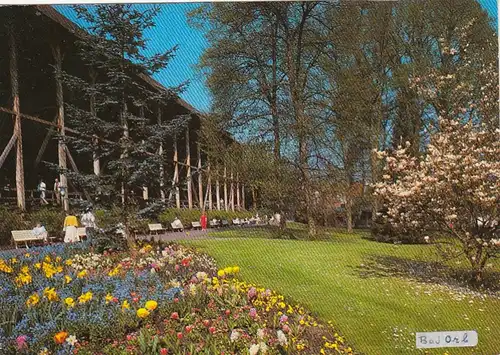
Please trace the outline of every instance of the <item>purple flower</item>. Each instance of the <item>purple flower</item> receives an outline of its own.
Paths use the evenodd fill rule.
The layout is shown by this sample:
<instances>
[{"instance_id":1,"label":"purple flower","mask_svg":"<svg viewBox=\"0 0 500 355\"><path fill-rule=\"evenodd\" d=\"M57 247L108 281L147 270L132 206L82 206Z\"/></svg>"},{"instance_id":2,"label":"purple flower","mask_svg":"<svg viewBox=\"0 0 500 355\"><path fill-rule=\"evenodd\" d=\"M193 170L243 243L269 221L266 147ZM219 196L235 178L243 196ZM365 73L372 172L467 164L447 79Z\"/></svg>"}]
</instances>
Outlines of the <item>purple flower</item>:
<instances>
[{"instance_id":1,"label":"purple flower","mask_svg":"<svg viewBox=\"0 0 500 355\"><path fill-rule=\"evenodd\" d=\"M284 323L288 321L288 316L284 314L284 316L283 314L280 318L280 323Z\"/></svg>"},{"instance_id":2,"label":"purple flower","mask_svg":"<svg viewBox=\"0 0 500 355\"><path fill-rule=\"evenodd\" d=\"M255 318L257 315L257 310L255 308L251 308L249 312L249 316L252 318Z\"/></svg>"}]
</instances>

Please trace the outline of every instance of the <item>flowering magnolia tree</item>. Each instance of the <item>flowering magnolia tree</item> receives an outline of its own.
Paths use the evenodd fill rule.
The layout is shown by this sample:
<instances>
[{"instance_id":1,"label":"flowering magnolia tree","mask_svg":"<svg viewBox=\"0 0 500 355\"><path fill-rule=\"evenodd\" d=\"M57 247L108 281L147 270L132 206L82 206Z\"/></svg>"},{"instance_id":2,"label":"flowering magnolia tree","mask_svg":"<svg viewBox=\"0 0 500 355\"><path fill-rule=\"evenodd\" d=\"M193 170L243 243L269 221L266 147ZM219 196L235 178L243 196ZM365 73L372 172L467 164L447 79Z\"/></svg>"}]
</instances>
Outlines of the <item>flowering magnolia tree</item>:
<instances>
[{"instance_id":1,"label":"flowering magnolia tree","mask_svg":"<svg viewBox=\"0 0 500 355\"><path fill-rule=\"evenodd\" d=\"M493 131L475 127L470 123L463 125L456 121L440 119L440 131L433 134L425 156L421 158L411 157L408 151L409 144L392 152L377 152L379 158L385 161L383 180L375 185L375 195L384 201L387 208L382 217L401 233L427 233L431 236L424 237L428 242L432 237L447 236L459 242L451 245L460 245L460 253L465 254L476 274L477 281L481 280L484 267L490 258L499 256L500 248L499 224L500 220L500 130Z\"/></svg>"}]
</instances>

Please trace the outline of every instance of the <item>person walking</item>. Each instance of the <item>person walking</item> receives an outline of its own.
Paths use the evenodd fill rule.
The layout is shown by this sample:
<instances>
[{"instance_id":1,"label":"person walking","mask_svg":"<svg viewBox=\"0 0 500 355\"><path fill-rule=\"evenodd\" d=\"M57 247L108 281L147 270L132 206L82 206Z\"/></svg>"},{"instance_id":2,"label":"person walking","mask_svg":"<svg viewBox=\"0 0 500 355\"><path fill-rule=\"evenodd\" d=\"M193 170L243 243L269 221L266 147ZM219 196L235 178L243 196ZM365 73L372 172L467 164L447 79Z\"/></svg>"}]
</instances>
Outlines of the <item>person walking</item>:
<instances>
[{"instance_id":1,"label":"person walking","mask_svg":"<svg viewBox=\"0 0 500 355\"><path fill-rule=\"evenodd\" d=\"M60 205L60 200L61 202L60 196L61 198L60 189L60 184L58 178L56 178L54 184L53 190L54 196L56 200L57 205Z\"/></svg>"},{"instance_id":2,"label":"person walking","mask_svg":"<svg viewBox=\"0 0 500 355\"><path fill-rule=\"evenodd\" d=\"M78 234L77 227L78 229L78 222L77 218L74 214L70 213L67 213L64 222L64 226L63 230L65 233L64 242L66 243L70 243L80 241Z\"/></svg>"},{"instance_id":3,"label":"person walking","mask_svg":"<svg viewBox=\"0 0 500 355\"><path fill-rule=\"evenodd\" d=\"M95 229L96 229L95 217L92 212L92 210L90 207L86 209L84 214L82 214L81 221L82 226L86 228L85 229L87 240L90 240L90 237Z\"/></svg>"},{"instance_id":4,"label":"person walking","mask_svg":"<svg viewBox=\"0 0 500 355\"><path fill-rule=\"evenodd\" d=\"M40 194L41 205L46 205L50 204L46 201L45 196L46 198L46 185L42 178L38 186L38 190Z\"/></svg>"},{"instance_id":5,"label":"person walking","mask_svg":"<svg viewBox=\"0 0 500 355\"><path fill-rule=\"evenodd\" d=\"M202 216L201 214L200 221L201 227L203 231L207 229L207 216L205 211L203 211Z\"/></svg>"}]
</instances>

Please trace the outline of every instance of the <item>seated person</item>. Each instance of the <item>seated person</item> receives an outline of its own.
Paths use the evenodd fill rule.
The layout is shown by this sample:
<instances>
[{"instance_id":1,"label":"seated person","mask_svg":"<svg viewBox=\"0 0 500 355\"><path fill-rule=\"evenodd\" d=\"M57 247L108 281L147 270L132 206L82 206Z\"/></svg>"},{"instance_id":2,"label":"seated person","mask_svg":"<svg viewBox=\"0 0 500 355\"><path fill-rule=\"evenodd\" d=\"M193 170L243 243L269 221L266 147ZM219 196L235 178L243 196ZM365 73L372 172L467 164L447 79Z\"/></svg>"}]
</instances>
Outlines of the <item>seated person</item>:
<instances>
[{"instance_id":1,"label":"seated person","mask_svg":"<svg viewBox=\"0 0 500 355\"><path fill-rule=\"evenodd\" d=\"M183 227L182 223L178 217L176 217L172 223L172 225L171 223L172 228L177 229L183 229Z\"/></svg>"},{"instance_id":2,"label":"seated person","mask_svg":"<svg viewBox=\"0 0 500 355\"><path fill-rule=\"evenodd\" d=\"M47 232L45 227L39 222L36 226L32 231L33 235L37 237L43 237L45 242L47 242Z\"/></svg>"}]
</instances>

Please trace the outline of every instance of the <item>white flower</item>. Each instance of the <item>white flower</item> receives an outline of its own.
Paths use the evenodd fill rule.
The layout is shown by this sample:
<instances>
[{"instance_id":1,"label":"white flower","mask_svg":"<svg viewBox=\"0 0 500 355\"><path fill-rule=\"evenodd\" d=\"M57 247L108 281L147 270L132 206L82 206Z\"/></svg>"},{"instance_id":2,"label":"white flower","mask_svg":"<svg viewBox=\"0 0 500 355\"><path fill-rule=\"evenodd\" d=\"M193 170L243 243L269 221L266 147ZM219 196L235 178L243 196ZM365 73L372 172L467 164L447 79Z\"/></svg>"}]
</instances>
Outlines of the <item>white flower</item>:
<instances>
[{"instance_id":1,"label":"white flower","mask_svg":"<svg viewBox=\"0 0 500 355\"><path fill-rule=\"evenodd\" d=\"M288 342L286 336L281 329L277 331L277 337L278 341L282 347L288 344Z\"/></svg>"},{"instance_id":2,"label":"white flower","mask_svg":"<svg viewBox=\"0 0 500 355\"><path fill-rule=\"evenodd\" d=\"M69 345L73 346L77 343L77 339L75 335L70 335L66 340L66 341Z\"/></svg>"},{"instance_id":3,"label":"white flower","mask_svg":"<svg viewBox=\"0 0 500 355\"><path fill-rule=\"evenodd\" d=\"M259 351L260 347L258 344L254 344L250 346L249 353L251 355L257 355Z\"/></svg>"},{"instance_id":4,"label":"white flower","mask_svg":"<svg viewBox=\"0 0 500 355\"><path fill-rule=\"evenodd\" d=\"M425 236L424 239L425 242L428 243L430 239L429 236Z\"/></svg>"},{"instance_id":5,"label":"white flower","mask_svg":"<svg viewBox=\"0 0 500 355\"><path fill-rule=\"evenodd\" d=\"M258 329L257 332L257 336L259 339L263 339L265 335L265 331L262 329Z\"/></svg>"},{"instance_id":6,"label":"white flower","mask_svg":"<svg viewBox=\"0 0 500 355\"><path fill-rule=\"evenodd\" d=\"M232 330L230 337L231 342L233 342L239 339L240 335L241 335L238 331L234 330Z\"/></svg>"},{"instance_id":7,"label":"white flower","mask_svg":"<svg viewBox=\"0 0 500 355\"><path fill-rule=\"evenodd\" d=\"M260 345L260 349L262 354L266 354L268 350L268 346L263 342L262 342L258 345Z\"/></svg>"}]
</instances>

